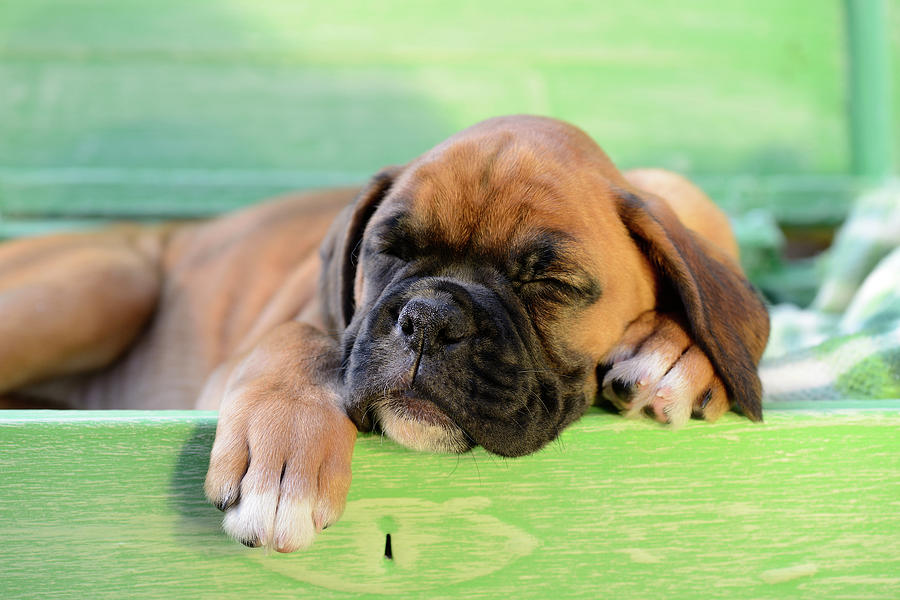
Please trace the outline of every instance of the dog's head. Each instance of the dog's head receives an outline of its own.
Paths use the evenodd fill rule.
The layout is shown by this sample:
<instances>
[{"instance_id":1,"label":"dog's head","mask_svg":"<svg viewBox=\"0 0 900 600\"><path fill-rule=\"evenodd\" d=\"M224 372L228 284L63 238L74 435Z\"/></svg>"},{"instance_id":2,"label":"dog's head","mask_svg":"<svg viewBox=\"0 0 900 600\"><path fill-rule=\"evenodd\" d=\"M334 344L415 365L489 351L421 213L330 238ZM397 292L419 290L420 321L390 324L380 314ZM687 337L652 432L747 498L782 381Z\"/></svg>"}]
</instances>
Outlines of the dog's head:
<instances>
[{"instance_id":1,"label":"dog's head","mask_svg":"<svg viewBox=\"0 0 900 600\"><path fill-rule=\"evenodd\" d=\"M751 417L759 417L760 389L755 367L762 349L753 319L765 318L764 308L735 265L686 230L663 202L632 189L597 145L579 129L554 120L536 117L507 117L485 121L453 137L406 166L386 169L374 177L334 224L322 248L326 327L341 334L348 413L363 431L376 426L401 443L417 449L459 452L478 445L503 456L523 455L540 448L586 411L597 395L597 367L632 319L666 301L683 311L691 333L713 362L738 408Z\"/></svg>"}]
</instances>

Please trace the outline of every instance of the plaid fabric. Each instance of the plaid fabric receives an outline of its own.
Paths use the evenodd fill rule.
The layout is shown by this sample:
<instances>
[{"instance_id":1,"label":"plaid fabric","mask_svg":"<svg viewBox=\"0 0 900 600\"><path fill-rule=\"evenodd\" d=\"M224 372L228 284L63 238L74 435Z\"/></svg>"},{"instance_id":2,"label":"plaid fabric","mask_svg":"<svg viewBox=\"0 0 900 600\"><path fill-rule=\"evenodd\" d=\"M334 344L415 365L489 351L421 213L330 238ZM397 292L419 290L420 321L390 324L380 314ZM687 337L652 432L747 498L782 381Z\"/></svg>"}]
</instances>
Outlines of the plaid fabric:
<instances>
[{"instance_id":1,"label":"plaid fabric","mask_svg":"<svg viewBox=\"0 0 900 600\"><path fill-rule=\"evenodd\" d=\"M806 309L784 304L771 307L772 329L771 338L760 368L767 403L816 400L861 399L900 399L900 183L861 197L839 232L827 258L825 277L814 302Z\"/></svg>"}]
</instances>

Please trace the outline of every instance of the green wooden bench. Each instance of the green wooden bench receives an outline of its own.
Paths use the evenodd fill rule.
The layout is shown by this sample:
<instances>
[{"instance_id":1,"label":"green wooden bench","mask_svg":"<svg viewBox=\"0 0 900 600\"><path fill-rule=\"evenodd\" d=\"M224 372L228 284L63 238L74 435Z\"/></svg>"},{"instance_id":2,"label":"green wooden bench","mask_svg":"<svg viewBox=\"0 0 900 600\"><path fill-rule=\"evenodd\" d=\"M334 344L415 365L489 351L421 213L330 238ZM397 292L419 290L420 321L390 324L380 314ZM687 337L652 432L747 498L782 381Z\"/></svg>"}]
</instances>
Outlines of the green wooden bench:
<instances>
[{"instance_id":1,"label":"green wooden bench","mask_svg":"<svg viewBox=\"0 0 900 600\"><path fill-rule=\"evenodd\" d=\"M585 128L621 166L657 165L688 173L733 215L764 208L784 227L817 231L839 222L859 187L897 168L900 133L900 94L887 95L889 75L900 73L899 0L660 0L648 3L500 2L407 3L334 0L329 2L174 0L5 0L0 6L0 238L91 225L121 218L206 217L283 191L362 181L384 164L404 162L462 127L495 114L527 112L563 117ZM457 597L722 598L900 598L900 400L866 404L847 401L837 405L770 407L763 425L730 416L714 426L695 422L677 432L596 411L562 434L560 440L534 456L508 461L477 451L460 457L415 454L379 437L361 437L354 458L354 482L345 516L307 551L285 556L243 548L219 532L220 513L204 501L201 487L215 426L214 413L98 413L6 411L0 417L0 598ZM750 219L741 236L749 253L770 243ZM796 270L778 280L796 286Z\"/></svg>"},{"instance_id":2,"label":"green wooden bench","mask_svg":"<svg viewBox=\"0 0 900 600\"><path fill-rule=\"evenodd\" d=\"M846 73L844 1L836 0L657 0L652 7L591 5L576 1L491 3L469 0L451 3L345 0L315 3L280 0L253 1L107 0L4 0L0 18L0 233L15 234L58 225L57 218L88 220L123 217L205 216L287 190L360 181L386 164L404 162L458 130L486 117L524 111L569 119L593 135L622 167L659 165L692 175L725 207L737 213L755 207L772 208L787 222L840 220L861 175L880 174L896 164L887 150L900 135L900 94L887 96L889 31L894 74L900 66L900 6L896 0L848 0L847 4L876 9L860 11L859 62L868 68ZM862 90L854 112L847 112L848 90Z\"/></svg>"},{"instance_id":3,"label":"green wooden bench","mask_svg":"<svg viewBox=\"0 0 900 600\"><path fill-rule=\"evenodd\" d=\"M694 423L678 431L597 412L587 416L540 453L516 460L499 459L478 450L462 457L414 453L378 436L361 436L354 455L352 488L344 518L321 534L310 549L286 556L243 547L220 533L220 512L203 500L202 485L215 427L214 412L102 413L0 412L0 595L4 598L331 598L367 596L442 598L898 598L900 589L900 401L865 405L770 410L763 425L730 416L715 424ZM384 556L390 534L390 558Z\"/></svg>"}]
</instances>

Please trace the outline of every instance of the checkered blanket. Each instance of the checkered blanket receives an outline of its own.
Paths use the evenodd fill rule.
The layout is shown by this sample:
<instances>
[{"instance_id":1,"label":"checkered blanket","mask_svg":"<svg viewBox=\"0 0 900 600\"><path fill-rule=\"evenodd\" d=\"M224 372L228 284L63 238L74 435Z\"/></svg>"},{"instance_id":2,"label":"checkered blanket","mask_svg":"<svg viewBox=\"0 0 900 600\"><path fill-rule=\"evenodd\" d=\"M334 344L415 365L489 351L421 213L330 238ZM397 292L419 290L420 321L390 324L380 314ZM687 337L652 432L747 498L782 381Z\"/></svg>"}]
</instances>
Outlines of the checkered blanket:
<instances>
[{"instance_id":1,"label":"checkered blanket","mask_svg":"<svg viewBox=\"0 0 900 600\"><path fill-rule=\"evenodd\" d=\"M770 404L795 401L900 399L900 183L861 197L837 236L824 265L826 270L818 295L808 309L784 304L771 307L772 333L760 370L765 392L765 401Z\"/></svg>"}]
</instances>

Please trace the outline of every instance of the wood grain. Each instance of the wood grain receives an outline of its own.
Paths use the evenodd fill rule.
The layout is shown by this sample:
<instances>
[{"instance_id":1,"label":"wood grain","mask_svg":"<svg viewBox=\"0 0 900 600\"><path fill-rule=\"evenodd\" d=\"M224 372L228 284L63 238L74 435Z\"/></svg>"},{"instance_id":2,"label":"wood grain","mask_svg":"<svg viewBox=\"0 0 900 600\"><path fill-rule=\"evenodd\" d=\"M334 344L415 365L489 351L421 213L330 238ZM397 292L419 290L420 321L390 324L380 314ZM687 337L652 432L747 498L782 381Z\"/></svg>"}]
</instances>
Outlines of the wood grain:
<instances>
[{"instance_id":1,"label":"wood grain","mask_svg":"<svg viewBox=\"0 0 900 600\"><path fill-rule=\"evenodd\" d=\"M760 204L811 220L839 212L851 191L840 176L849 172L842 4L839 0L657 0L652 4L519 1L423 3L336 0L327 3L286 0L212 2L88 0L64 3L49 0L4 0L0 25L0 206L6 220L48 217L208 215L290 189L361 181L384 165L405 162L461 128L493 115L522 112L545 114L573 121L594 136L621 166L655 165L709 178L713 197L736 211ZM900 94L894 94L893 114L900 117ZM893 57L900 57L900 40L893 40Z\"/></svg>"},{"instance_id":2,"label":"wood grain","mask_svg":"<svg viewBox=\"0 0 900 600\"><path fill-rule=\"evenodd\" d=\"M345 518L322 534L310 550L290 555L268 554L232 543L219 529L220 513L203 500L202 483L215 426L214 413L97 413L8 411L0 414L0 591L2 598L266 598L390 596L410 597L815 598L896 598L900 593L900 402L887 402L850 408L769 410L765 424L756 425L731 416L716 424L693 423L677 431L594 412L565 432L559 441L535 455L508 461L477 450L461 457L413 453L375 435L360 437L354 459L354 480ZM393 560L384 559L385 536L391 534Z\"/></svg>"}]
</instances>

